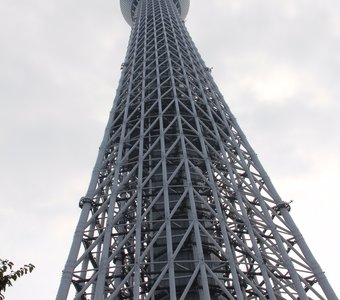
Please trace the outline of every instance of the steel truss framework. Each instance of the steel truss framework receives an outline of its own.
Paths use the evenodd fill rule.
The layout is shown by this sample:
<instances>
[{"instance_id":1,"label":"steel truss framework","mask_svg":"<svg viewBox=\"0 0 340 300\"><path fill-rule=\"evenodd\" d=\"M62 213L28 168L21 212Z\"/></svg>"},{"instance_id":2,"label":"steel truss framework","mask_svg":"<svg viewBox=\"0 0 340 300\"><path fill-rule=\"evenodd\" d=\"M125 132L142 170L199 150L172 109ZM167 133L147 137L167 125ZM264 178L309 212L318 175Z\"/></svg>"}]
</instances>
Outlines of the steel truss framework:
<instances>
[{"instance_id":1,"label":"steel truss framework","mask_svg":"<svg viewBox=\"0 0 340 300\"><path fill-rule=\"evenodd\" d=\"M117 94L87 194L81 201L82 211L68 259L63 274L57 300L74 299L108 300L115 299L302 299L337 299L324 274L315 260L289 214L289 205L281 200L218 90L207 68L190 38L179 12L181 2L170 0L133 0L135 10L130 41ZM74 286L76 295L68 296L70 286Z\"/></svg>"}]
</instances>

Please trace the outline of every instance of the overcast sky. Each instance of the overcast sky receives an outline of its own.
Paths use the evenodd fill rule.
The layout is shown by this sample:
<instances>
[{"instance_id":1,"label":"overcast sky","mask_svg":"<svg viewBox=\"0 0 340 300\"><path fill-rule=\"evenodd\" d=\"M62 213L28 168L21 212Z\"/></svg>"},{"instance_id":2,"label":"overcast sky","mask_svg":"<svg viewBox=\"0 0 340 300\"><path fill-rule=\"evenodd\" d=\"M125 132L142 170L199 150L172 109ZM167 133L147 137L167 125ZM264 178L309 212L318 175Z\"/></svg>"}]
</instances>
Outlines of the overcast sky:
<instances>
[{"instance_id":1,"label":"overcast sky","mask_svg":"<svg viewBox=\"0 0 340 300\"><path fill-rule=\"evenodd\" d=\"M0 180L1 201L0 216L1 235L0 258L7 258L15 262L17 267L29 262L37 265L35 271L8 289L6 300L30 299L39 300L54 299L80 211L78 201L86 191L120 75L120 65L124 59L130 29L121 16L118 1L110 0L1 0L0 5ZM193 0L186 24L206 64L213 69L213 76L281 196L286 201L292 200L292 215L310 247L339 296L340 206L339 195L340 143L340 0Z\"/></svg>"}]
</instances>

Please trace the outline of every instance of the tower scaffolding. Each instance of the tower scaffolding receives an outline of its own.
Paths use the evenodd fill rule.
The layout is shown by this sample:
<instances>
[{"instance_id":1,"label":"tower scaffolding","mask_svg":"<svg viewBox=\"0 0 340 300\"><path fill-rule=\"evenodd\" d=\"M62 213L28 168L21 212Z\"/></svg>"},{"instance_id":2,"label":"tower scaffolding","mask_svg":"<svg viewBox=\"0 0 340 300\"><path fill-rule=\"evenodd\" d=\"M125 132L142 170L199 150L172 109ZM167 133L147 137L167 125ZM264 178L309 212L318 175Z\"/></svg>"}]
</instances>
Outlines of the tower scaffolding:
<instances>
[{"instance_id":1,"label":"tower scaffolding","mask_svg":"<svg viewBox=\"0 0 340 300\"><path fill-rule=\"evenodd\" d=\"M64 269L56 300L112 300L131 299L169 300L279 299L338 299L291 217L289 203L282 201L219 91L211 75L211 71L202 60L184 24L189 8L189 0L121 0L121 9L125 19L132 29L129 43L116 96L87 192L80 202L81 212L69 255Z\"/></svg>"}]
</instances>

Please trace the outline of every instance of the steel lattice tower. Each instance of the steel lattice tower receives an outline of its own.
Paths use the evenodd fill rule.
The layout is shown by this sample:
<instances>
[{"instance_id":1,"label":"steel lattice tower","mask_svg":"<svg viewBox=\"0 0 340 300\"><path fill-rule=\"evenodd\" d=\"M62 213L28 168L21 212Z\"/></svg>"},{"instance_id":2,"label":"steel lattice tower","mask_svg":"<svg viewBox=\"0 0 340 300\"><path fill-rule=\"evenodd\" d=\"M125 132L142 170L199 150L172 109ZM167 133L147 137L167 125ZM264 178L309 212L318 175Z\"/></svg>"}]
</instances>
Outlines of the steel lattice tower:
<instances>
[{"instance_id":1,"label":"steel lattice tower","mask_svg":"<svg viewBox=\"0 0 340 300\"><path fill-rule=\"evenodd\" d=\"M242 131L237 124L186 30L183 21L189 9L189 0L121 0L122 12L132 31L116 97L87 193L81 200L81 214L56 300L162 299L219 299L338 299L289 214L290 206L281 200ZM74 286L75 294L69 295L70 286Z\"/></svg>"}]
</instances>

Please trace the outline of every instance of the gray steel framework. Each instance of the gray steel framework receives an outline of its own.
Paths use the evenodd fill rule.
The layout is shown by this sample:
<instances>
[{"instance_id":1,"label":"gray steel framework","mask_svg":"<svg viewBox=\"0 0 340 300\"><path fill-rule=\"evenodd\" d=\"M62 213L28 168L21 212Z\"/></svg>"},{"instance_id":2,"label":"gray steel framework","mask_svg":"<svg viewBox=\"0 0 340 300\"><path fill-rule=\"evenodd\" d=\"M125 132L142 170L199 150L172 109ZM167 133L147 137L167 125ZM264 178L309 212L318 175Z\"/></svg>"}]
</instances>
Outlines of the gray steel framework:
<instances>
[{"instance_id":1,"label":"gray steel framework","mask_svg":"<svg viewBox=\"0 0 340 300\"><path fill-rule=\"evenodd\" d=\"M56 300L77 299L105 300L118 299L205 299L338 299L289 214L289 204L282 201L221 95L185 28L183 20L188 9L189 0L121 0L122 13L133 28L125 61L122 65L122 76L87 194L80 202L81 214ZM74 287L75 294L69 292L70 286Z\"/></svg>"}]
</instances>

